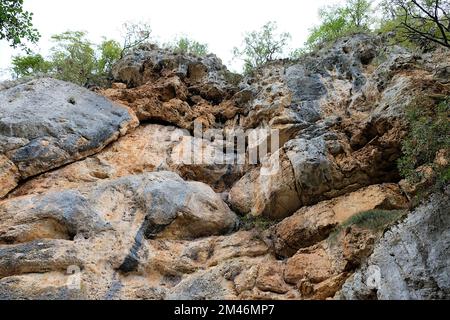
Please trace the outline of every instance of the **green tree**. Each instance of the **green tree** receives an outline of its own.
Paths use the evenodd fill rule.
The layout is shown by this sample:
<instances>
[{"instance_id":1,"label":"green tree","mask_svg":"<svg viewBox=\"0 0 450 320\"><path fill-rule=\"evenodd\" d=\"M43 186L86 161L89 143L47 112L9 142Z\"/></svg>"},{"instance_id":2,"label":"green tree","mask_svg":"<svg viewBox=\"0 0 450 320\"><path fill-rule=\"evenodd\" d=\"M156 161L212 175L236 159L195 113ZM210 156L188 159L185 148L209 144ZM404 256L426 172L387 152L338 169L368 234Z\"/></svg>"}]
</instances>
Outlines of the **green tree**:
<instances>
[{"instance_id":1,"label":"green tree","mask_svg":"<svg viewBox=\"0 0 450 320\"><path fill-rule=\"evenodd\" d=\"M32 75L40 73L47 74L51 70L52 66L51 62L46 61L40 54L31 54L24 56L17 56L13 57L12 63L13 77L18 78Z\"/></svg>"},{"instance_id":2,"label":"green tree","mask_svg":"<svg viewBox=\"0 0 450 320\"><path fill-rule=\"evenodd\" d=\"M381 30L385 31L390 29L397 32L397 37L414 44L424 49L427 49L437 44L445 47L450 48L450 2L447 0L384 0L382 4L384 9L384 19Z\"/></svg>"},{"instance_id":3,"label":"green tree","mask_svg":"<svg viewBox=\"0 0 450 320\"><path fill-rule=\"evenodd\" d=\"M321 23L320 25L312 29L306 43L307 48L311 50L320 45L327 42L333 41L342 36L355 32L366 32L370 30L371 20L371 14L372 10L371 5L372 2L368 0L347 0L345 4L340 6L330 6L319 9L319 13Z\"/></svg>"},{"instance_id":4,"label":"green tree","mask_svg":"<svg viewBox=\"0 0 450 320\"><path fill-rule=\"evenodd\" d=\"M87 84L96 67L96 62L95 51L91 42L86 39L86 33L79 31L68 31L51 37L55 43L54 47L51 49L52 53L51 59L54 71L54 76L59 79L75 83L83 86Z\"/></svg>"},{"instance_id":5,"label":"green tree","mask_svg":"<svg viewBox=\"0 0 450 320\"><path fill-rule=\"evenodd\" d=\"M117 41L104 39L104 40L98 47L99 53L99 57L97 65L97 73L104 75L109 75L115 62L120 59L122 51L122 47Z\"/></svg>"},{"instance_id":6,"label":"green tree","mask_svg":"<svg viewBox=\"0 0 450 320\"><path fill-rule=\"evenodd\" d=\"M370 29L371 19L371 13L373 12L372 7L372 1L366 0L347 0L346 7L349 17L349 22L350 28L354 28L358 31L361 30L366 31Z\"/></svg>"},{"instance_id":7,"label":"green tree","mask_svg":"<svg viewBox=\"0 0 450 320\"><path fill-rule=\"evenodd\" d=\"M27 40L35 44L39 39L40 35L37 29L33 28L32 21L33 13L23 10L23 0L0 0L0 40L7 40L13 48L20 47L26 49L26 46L23 41Z\"/></svg>"},{"instance_id":8,"label":"green tree","mask_svg":"<svg viewBox=\"0 0 450 320\"><path fill-rule=\"evenodd\" d=\"M206 56L208 53L208 46L207 44L203 44L197 41L191 39L187 37L181 37L174 42L167 45L166 46L170 49L174 51L175 53L186 54L191 54L199 56Z\"/></svg>"},{"instance_id":9,"label":"green tree","mask_svg":"<svg viewBox=\"0 0 450 320\"><path fill-rule=\"evenodd\" d=\"M242 49L236 47L233 49L235 58L241 58L244 62L244 73L247 74L251 73L254 69L270 61L272 61L278 58L282 55L285 48L291 38L290 33L277 33L277 26L276 22L268 22L260 30L247 33L244 38Z\"/></svg>"}]
</instances>

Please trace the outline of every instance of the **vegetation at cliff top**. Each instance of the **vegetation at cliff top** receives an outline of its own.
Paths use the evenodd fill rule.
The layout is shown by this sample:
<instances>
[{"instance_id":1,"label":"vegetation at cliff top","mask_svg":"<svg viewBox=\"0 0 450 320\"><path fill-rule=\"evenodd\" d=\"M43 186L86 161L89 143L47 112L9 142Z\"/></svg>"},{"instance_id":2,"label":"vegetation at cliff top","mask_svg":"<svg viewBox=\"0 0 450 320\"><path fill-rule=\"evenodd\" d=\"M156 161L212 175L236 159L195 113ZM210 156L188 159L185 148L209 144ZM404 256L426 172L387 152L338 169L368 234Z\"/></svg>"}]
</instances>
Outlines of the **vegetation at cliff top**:
<instances>
[{"instance_id":1,"label":"vegetation at cliff top","mask_svg":"<svg viewBox=\"0 0 450 320\"><path fill-rule=\"evenodd\" d=\"M276 22L269 22L263 26L260 31L253 31L246 34L241 48L235 47L233 51L235 58L241 58L244 62L244 73L249 74L254 69L280 57L281 56L291 37L289 33L277 33L277 26Z\"/></svg>"},{"instance_id":2,"label":"vegetation at cliff top","mask_svg":"<svg viewBox=\"0 0 450 320\"><path fill-rule=\"evenodd\" d=\"M124 41L122 45L114 40L105 38L98 46L88 40L86 31L68 31L52 36L53 46L49 57L45 58L40 54L31 53L14 57L12 61L12 70L14 78L19 78L39 74L49 75L61 80L72 82L82 86L108 86L112 77L112 70L114 63L135 47L150 41L151 28L148 24L126 23L124 27ZM171 43L164 45L169 49L181 54L193 54L201 57L208 53L208 46L187 37L182 37Z\"/></svg>"},{"instance_id":3,"label":"vegetation at cliff top","mask_svg":"<svg viewBox=\"0 0 450 320\"><path fill-rule=\"evenodd\" d=\"M85 32L77 31L68 31L63 33L55 35L52 38L54 45L51 50L51 54L47 60L39 54L32 54L14 57L12 62L13 68L12 68L14 77L18 78L35 74L46 74L65 81L69 81L82 86L97 85L107 85L114 62L119 59L122 50L120 46L116 41L104 39L100 45L96 46L87 39Z\"/></svg>"},{"instance_id":4,"label":"vegetation at cliff top","mask_svg":"<svg viewBox=\"0 0 450 320\"><path fill-rule=\"evenodd\" d=\"M312 29L306 43L306 48L311 50L324 43L336 40L338 38L354 32L367 32L371 30L371 24L372 22L371 15L373 11L372 6L372 1L366 0L347 0L343 6L329 6L321 9L319 13L321 21L320 25Z\"/></svg>"},{"instance_id":5,"label":"vegetation at cliff top","mask_svg":"<svg viewBox=\"0 0 450 320\"><path fill-rule=\"evenodd\" d=\"M208 53L208 45L201 43L186 36L184 36L177 39L170 43L165 44L164 47L169 49L176 53L183 54L190 54L198 56L206 56Z\"/></svg>"},{"instance_id":6,"label":"vegetation at cliff top","mask_svg":"<svg viewBox=\"0 0 450 320\"><path fill-rule=\"evenodd\" d=\"M417 46L427 50L436 46L442 46L450 48L450 1L446 0L383 0L382 5L384 13L384 19L380 32L395 31L393 41L404 44Z\"/></svg>"},{"instance_id":7,"label":"vegetation at cliff top","mask_svg":"<svg viewBox=\"0 0 450 320\"><path fill-rule=\"evenodd\" d=\"M376 9L372 0L346 0L344 4L339 6L326 6L319 11L320 23L310 30L310 34L304 46L290 52L289 56L295 59L339 38L353 33L370 32L389 34L389 40L407 47L429 50L436 46L450 47L450 2L446 0L383 0ZM128 22L123 25L123 42L120 44L113 40L105 39L98 47L88 41L86 33L78 31L61 33L52 37L55 43L50 57L46 59L41 55L32 52L29 56L13 57L13 76L18 77L41 73L49 74L58 78L84 85L104 85L108 83L112 67L117 60L141 44L154 41L150 24L146 22ZM286 32L278 32L276 22L268 22L258 30L246 33L241 46L233 49L235 57L244 60L244 73L249 74L256 68L271 61L288 55L287 49L291 36ZM23 39L36 43L40 35L31 25L32 14L22 10L23 0L19 1L2 1L0 8L0 39L7 39L13 47L23 45ZM203 56L208 53L208 45L183 36L162 46L179 53Z\"/></svg>"}]
</instances>

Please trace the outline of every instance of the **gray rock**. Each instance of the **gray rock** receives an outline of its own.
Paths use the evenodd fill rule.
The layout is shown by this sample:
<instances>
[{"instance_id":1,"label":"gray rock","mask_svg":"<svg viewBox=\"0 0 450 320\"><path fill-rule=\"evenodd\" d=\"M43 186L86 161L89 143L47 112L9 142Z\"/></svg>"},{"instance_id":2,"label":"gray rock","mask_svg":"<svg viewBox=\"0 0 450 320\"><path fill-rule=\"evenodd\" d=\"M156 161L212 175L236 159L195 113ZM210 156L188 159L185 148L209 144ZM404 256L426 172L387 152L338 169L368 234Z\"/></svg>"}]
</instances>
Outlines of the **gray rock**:
<instances>
[{"instance_id":1,"label":"gray rock","mask_svg":"<svg viewBox=\"0 0 450 320\"><path fill-rule=\"evenodd\" d=\"M398 299L402 300L443 299L450 299L450 258L449 254L450 246L450 200L448 194L435 194L431 199L411 213L406 221L388 231L376 247L364 267L353 275L344 285L341 292L335 297L341 299L374 299L387 300ZM367 281L372 279L376 279L373 286ZM379 282L376 281L378 269L380 273Z\"/></svg>"},{"instance_id":2,"label":"gray rock","mask_svg":"<svg viewBox=\"0 0 450 320\"><path fill-rule=\"evenodd\" d=\"M70 241L58 240L37 240L27 243L4 247L0 248L0 279L11 276L29 273L41 273L53 271L60 271L65 272L69 266L75 265L81 267L83 266L83 262L79 257L75 246Z\"/></svg>"},{"instance_id":3,"label":"gray rock","mask_svg":"<svg viewBox=\"0 0 450 320\"><path fill-rule=\"evenodd\" d=\"M138 124L126 109L110 102L105 98L76 85L49 78L38 78L0 91L0 154L5 154L17 167L22 179L27 178L85 157L97 152Z\"/></svg>"},{"instance_id":4,"label":"gray rock","mask_svg":"<svg viewBox=\"0 0 450 320\"><path fill-rule=\"evenodd\" d=\"M303 204L307 205L311 203L313 197L319 197L331 188L332 178L330 162L327 157L327 148L323 136L309 140L303 139L295 139L288 142L285 146L287 156L288 156L293 168L297 192ZM315 198L314 202L318 202Z\"/></svg>"},{"instance_id":5,"label":"gray rock","mask_svg":"<svg viewBox=\"0 0 450 320\"><path fill-rule=\"evenodd\" d=\"M212 269L204 272L200 272L194 276L183 281L172 290L166 297L167 300L224 300L233 295L233 291L230 284L227 287L226 281L223 276L228 269L226 265L212 268Z\"/></svg>"},{"instance_id":6,"label":"gray rock","mask_svg":"<svg viewBox=\"0 0 450 320\"><path fill-rule=\"evenodd\" d=\"M186 182L175 173L167 172L157 172L111 180L96 185L75 190L56 191L41 195L15 198L0 203L0 243L13 243L30 241L34 238L72 239L81 236L87 238L98 233L112 229L113 225L104 218L112 213L121 216L128 216L128 220L134 221L143 213L145 220L140 229L139 237L154 238L164 231L177 238L194 238L227 233L233 230L237 224L237 218L217 194L207 185L197 182ZM37 223L43 231L50 230L48 234L41 235L34 227Z\"/></svg>"},{"instance_id":7,"label":"gray rock","mask_svg":"<svg viewBox=\"0 0 450 320\"><path fill-rule=\"evenodd\" d=\"M285 75L288 88L293 92L293 102L299 102L319 100L322 96L326 94L326 89L321 80L319 74L311 73L306 70L304 66L300 65L295 65L286 69Z\"/></svg>"}]
</instances>

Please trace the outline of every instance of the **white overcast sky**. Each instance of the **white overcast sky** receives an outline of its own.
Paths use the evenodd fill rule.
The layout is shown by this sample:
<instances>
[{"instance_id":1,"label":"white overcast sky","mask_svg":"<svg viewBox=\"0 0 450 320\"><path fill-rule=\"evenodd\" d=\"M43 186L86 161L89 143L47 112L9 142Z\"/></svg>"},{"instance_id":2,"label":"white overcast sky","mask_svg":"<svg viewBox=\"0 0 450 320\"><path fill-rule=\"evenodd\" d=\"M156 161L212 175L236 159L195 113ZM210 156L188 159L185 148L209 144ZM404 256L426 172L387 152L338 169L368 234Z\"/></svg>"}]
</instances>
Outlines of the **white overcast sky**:
<instances>
[{"instance_id":1,"label":"white overcast sky","mask_svg":"<svg viewBox=\"0 0 450 320\"><path fill-rule=\"evenodd\" d=\"M239 69L240 65L237 61L232 62L232 48L241 44L243 34L247 31L251 31L259 28L268 21L277 21L280 32L289 32L292 36L291 48L301 47L305 41L308 30L318 22L318 9L323 6L335 3L342 3L344 0L189 0L37 0L25 0L25 9L34 13L34 24L43 36L38 45L32 48L45 56L52 44L49 40L51 35L69 30L80 30L87 31L92 42L99 42L102 36L120 40L120 26L127 21L147 21L151 24L154 37L161 42L169 41L178 35L186 35L201 42L208 43L210 51L216 54L233 70ZM0 78L4 78L10 75L6 71L10 66L10 61L12 56L20 53L9 48L5 41L0 41Z\"/></svg>"}]
</instances>

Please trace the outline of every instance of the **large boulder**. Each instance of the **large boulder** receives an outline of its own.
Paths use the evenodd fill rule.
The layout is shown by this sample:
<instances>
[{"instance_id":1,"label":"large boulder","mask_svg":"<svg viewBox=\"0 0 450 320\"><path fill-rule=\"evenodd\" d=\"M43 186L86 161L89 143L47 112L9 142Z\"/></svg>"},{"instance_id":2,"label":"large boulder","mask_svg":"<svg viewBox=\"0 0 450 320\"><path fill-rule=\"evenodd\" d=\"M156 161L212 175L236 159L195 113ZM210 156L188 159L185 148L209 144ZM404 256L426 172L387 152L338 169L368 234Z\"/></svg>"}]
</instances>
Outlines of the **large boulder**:
<instances>
[{"instance_id":1,"label":"large boulder","mask_svg":"<svg viewBox=\"0 0 450 320\"><path fill-rule=\"evenodd\" d=\"M124 107L111 103L105 98L76 85L49 78L40 78L0 90L0 165L3 169L0 177L1 187L0 196L4 196L9 191L14 188L19 180L25 179L83 158L99 151L138 124L134 116Z\"/></svg>"},{"instance_id":2,"label":"large boulder","mask_svg":"<svg viewBox=\"0 0 450 320\"><path fill-rule=\"evenodd\" d=\"M336 227L357 214L376 209L379 210L396 210L400 209L407 210L409 204L405 196L403 196L399 187L394 184L387 184L383 185L374 185L340 197L328 201L324 201L314 206L301 208L295 214L272 227L270 231L270 239L277 255L284 257L289 257L295 254L299 249L308 247L327 238Z\"/></svg>"},{"instance_id":3,"label":"large boulder","mask_svg":"<svg viewBox=\"0 0 450 320\"><path fill-rule=\"evenodd\" d=\"M139 220L141 214L146 218L142 231L147 237L157 237L160 233L174 238L193 238L230 232L236 227L236 217L216 194L207 186L198 182L186 182L173 172L159 172L125 177L106 181L87 187L82 186L78 189L56 190L41 195L20 197L0 202L0 243L26 242L42 238L72 239L77 236L91 237L110 228L111 221L124 219L123 214Z\"/></svg>"},{"instance_id":4,"label":"large boulder","mask_svg":"<svg viewBox=\"0 0 450 320\"><path fill-rule=\"evenodd\" d=\"M169 269L179 265L186 273L189 268L173 251L166 252L170 243L180 246L188 245L196 239L226 234L236 229L238 222L237 217L211 188L199 182L186 182L173 172L158 172L113 179L76 189L56 190L41 194L18 197L0 202L0 297L7 299L30 297L86 297L96 299L114 296L111 286L117 279L117 274L124 276L145 269L154 270L158 261L163 261L165 255L172 260L160 277L161 282L170 276ZM83 280L83 286L74 292L70 291L68 271L74 269ZM257 254L267 252L267 246L258 247L247 248ZM222 257L239 255L238 251L225 252L229 246L222 249ZM205 251L207 259L217 258L218 253L210 252L207 245ZM198 259L193 252L192 263L196 265ZM160 253L154 256L157 247ZM148 250L154 244L155 250Z\"/></svg>"}]
</instances>

